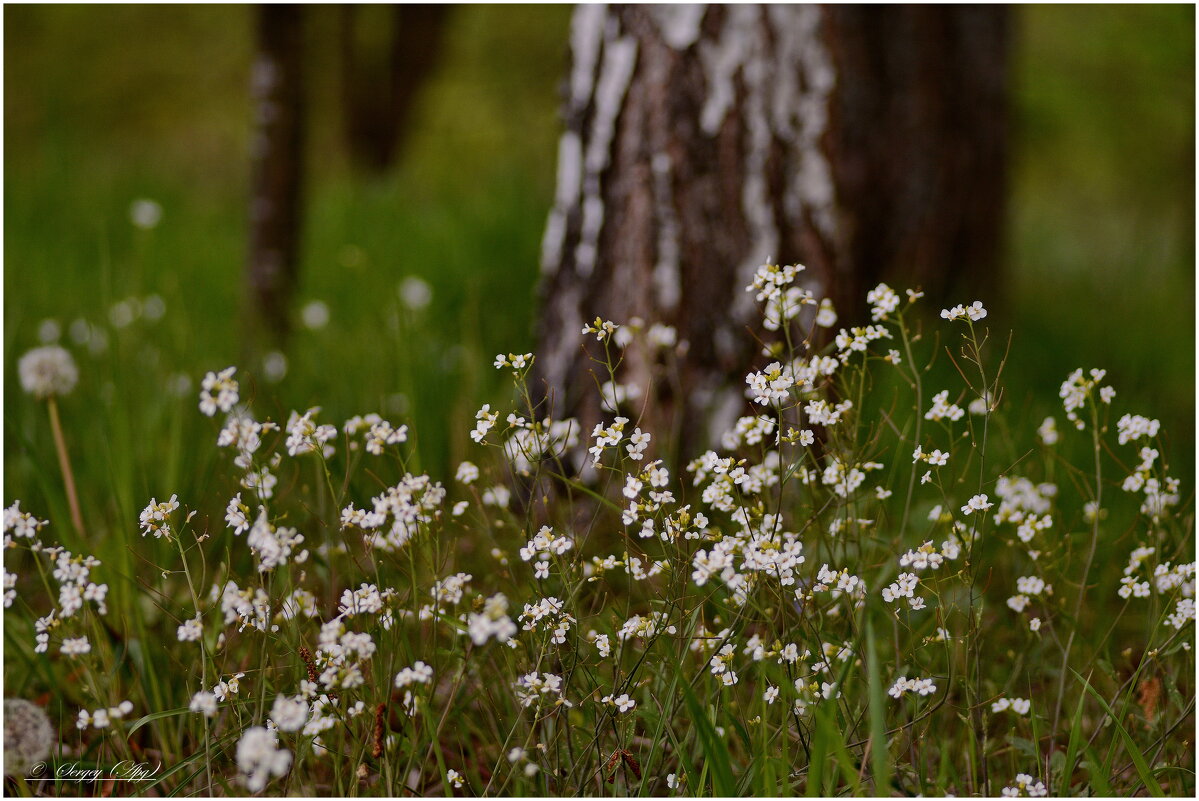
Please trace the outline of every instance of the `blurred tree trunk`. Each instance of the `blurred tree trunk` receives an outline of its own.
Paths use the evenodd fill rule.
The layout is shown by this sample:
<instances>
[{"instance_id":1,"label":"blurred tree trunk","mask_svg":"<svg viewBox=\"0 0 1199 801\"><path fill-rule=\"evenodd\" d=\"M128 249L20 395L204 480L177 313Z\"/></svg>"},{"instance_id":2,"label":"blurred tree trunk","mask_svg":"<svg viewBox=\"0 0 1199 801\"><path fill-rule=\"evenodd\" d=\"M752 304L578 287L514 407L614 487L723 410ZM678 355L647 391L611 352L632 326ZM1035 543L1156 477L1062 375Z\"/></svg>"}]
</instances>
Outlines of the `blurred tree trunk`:
<instances>
[{"instance_id":1,"label":"blurred tree trunk","mask_svg":"<svg viewBox=\"0 0 1199 801\"><path fill-rule=\"evenodd\" d=\"M382 172L391 166L402 151L415 101L439 60L448 10L445 5L400 5L369 7L342 5L341 11L342 94L347 140L354 165L369 171Z\"/></svg>"},{"instance_id":2,"label":"blurred tree trunk","mask_svg":"<svg viewBox=\"0 0 1199 801\"><path fill-rule=\"evenodd\" d=\"M554 416L579 416L586 434L600 415L592 364L581 350L580 328L598 314L622 324L635 317L676 326L680 342L668 371L662 356L636 346L627 349L620 380L655 389L654 405L671 410L669 423L680 433L673 444L690 449L717 436L744 410L743 377L757 349L747 329L758 329L760 314L746 285L763 262L806 264L803 280L817 298L831 297L846 324L865 311L863 292L880 279L892 278L899 288L921 285L935 298L968 277L973 288L992 283L998 263L1005 169L1008 10L1000 7L714 6L579 6L574 14L556 197L543 240L538 369Z\"/></svg>"},{"instance_id":3,"label":"blurred tree trunk","mask_svg":"<svg viewBox=\"0 0 1199 801\"><path fill-rule=\"evenodd\" d=\"M286 338L289 328L289 303L297 280L304 174L305 111L303 88L304 36L302 7L297 5L256 5L257 51L250 80L255 128L251 140L252 175L247 275L253 310L252 325L278 342Z\"/></svg>"}]
</instances>

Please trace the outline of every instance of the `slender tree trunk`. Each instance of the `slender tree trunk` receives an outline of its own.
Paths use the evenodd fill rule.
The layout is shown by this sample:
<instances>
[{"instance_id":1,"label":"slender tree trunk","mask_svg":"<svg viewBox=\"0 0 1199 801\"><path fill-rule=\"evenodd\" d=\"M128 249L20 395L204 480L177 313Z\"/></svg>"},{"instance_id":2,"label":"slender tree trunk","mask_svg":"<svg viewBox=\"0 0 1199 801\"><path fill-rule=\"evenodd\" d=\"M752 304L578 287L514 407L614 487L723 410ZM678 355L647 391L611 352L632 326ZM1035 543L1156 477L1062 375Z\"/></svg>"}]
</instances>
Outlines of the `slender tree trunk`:
<instances>
[{"instance_id":1,"label":"slender tree trunk","mask_svg":"<svg viewBox=\"0 0 1199 801\"><path fill-rule=\"evenodd\" d=\"M676 327L680 341L672 356L634 345L628 349L619 379L655 393L651 407L666 408L685 448L713 441L744 409L743 376L757 349L749 333L759 325L759 311L745 287L761 263L804 263L806 288L834 301L845 323L859 316L865 290L884 277L940 293L961 276L992 278L997 263L1004 180L1007 10L991 7L579 6L574 14L556 197L543 240L538 373L554 416L578 416L586 432L600 416L592 364L581 350L580 328L597 315L624 323L635 317Z\"/></svg>"},{"instance_id":2,"label":"slender tree trunk","mask_svg":"<svg viewBox=\"0 0 1199 801\"><path fill-rule=\"evenodd\" d=\"M303 92L303 8L295 5L260 5L255 8L258 50L252 70L251 90L254 113L254 132L251 141L252 170L249 249L247 274L255 327L276 341L285 339L289 329L289 303L297 280L304 177L305 110Z\"/></svg>"},{"instance_id":3,"label":"slender tree trunk","mask_svg":"<svg viewBox=\"0 0 1199 801\"><path fill-rule=\"evenodd\" d=\"M355 5L341 6L342 91L347 140L354 165L369 171L382 172L392 166L403 149L412 112L420 92L439 61L448 11L445 5L422 4L386 6L367 10ZM380 38L377 31L363 29L362 23L377 26L386 15L385 36Z\"/></svg>"}]
</instances>

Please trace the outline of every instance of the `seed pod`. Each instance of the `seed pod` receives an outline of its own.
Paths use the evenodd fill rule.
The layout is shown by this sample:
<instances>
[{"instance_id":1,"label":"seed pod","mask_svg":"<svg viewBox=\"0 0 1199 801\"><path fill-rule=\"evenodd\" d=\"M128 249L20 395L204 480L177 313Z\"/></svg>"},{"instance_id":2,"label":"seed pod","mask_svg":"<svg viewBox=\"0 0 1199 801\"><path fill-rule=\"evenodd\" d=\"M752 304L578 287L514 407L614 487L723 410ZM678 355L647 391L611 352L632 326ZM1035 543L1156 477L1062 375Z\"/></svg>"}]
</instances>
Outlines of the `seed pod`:
<instances>
[{"instance_id":1,"label":"seed pod","mask_svg":"<svg viewBox=\"0 0 1199 801\"><path fill-rule=\"evenodd\" d=\"M642 775L639 763L635 757L628 751L622 751L621 753L625 764L628 766L638 780L642 779Z\"/></svg>"},{"instance_id":2,"label":"seed pod","mask_svg":"<svg viewBox=\"0 0 1199 801\"><path fill-rule=\"evenodd\" d=\"M307 670L308 680L315 684L317 680L317 674L311 651L306 647L301 646L298 651L298 654L305 663Z\"/></svg>"},{"instance_id":3,"label":"seed pod","mask_svg":"<svg viewBox=\"0 0 1199 801\"><path fill-rule=\"evenodd\" d=\"M373 736L372 753L372 757L376 759L380 758L383 752L384 738L384 725L386 706L383 702L376 705Z\"/></svg>"}]
</instances>

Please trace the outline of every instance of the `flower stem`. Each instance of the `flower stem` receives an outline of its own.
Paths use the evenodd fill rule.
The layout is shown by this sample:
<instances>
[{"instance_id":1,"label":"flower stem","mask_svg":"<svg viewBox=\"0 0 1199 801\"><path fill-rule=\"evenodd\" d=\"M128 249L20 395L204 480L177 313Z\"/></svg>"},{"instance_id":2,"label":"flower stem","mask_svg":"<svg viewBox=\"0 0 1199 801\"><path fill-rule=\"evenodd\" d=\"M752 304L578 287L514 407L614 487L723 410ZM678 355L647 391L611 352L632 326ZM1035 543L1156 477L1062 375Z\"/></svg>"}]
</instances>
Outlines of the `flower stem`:
<instances>
[{"instance_id":1,"label":"flower stem","mask_svg":"<svg viewBox=\"0 0 1199 801\"><path fill-rule=\"evenodd\" d=\"M1093 565L1098 543L1102 497L1102 465L1098 407L1091 397L1091 422L1095 477L1094 508L1088 552L1075 603L1071 630L1064 649L1059 678L1050 745L1050 755L1055 748L1067 674L1071 653L1079 626L1079 620L1091 569Z\"/></svg>"},{"instance_id":2,"label":"flower stem","mask_svg":"<svg viewBox=\"0 0 1199 801\"><path fill-rule=\"evenodd\" d=\"M47 400L51 426L60 466L64 481L72 524L79 535L84 535L85 531L77 495L76 487L55 398L52 394Z\"/></svg>"}]
</instances>

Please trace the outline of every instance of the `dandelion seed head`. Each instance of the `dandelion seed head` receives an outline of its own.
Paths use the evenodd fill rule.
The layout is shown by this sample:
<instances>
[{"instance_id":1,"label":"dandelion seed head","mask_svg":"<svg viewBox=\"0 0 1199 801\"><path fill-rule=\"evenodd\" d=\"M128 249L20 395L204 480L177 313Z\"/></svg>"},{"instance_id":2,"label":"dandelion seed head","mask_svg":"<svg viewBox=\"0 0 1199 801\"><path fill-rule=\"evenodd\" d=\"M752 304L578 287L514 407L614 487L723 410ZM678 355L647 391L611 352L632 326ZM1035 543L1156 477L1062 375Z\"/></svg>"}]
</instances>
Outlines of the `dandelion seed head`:
<instances>
[{"instance_id":1,"label":"dandelion seed head","mask_svg":"<svg viewBox=\"0 0 1199 801\"><path fill-rule=\"evenodd\" d=\"M431 285L422 278L415 276L406 276L398 286L398 294L403 303L409 310L418 311L429 306L433 298L433 291Z\"/></svg>"},{"instance_id":2,"label":"dandelion seed head","mask_svg":"<svg viewBox=\"0 0 1199 801\"><path fill-rule=\"evenodd\" d=\"M327 326L330 320L330 311L328 306L325 302L318 300L313 300L304 305L301 310L301 320L304 326L311 330L320 330Z\"/></svg>"},{"instance_id":3,"label":"dandelion seed head","mask_svg":"<svg viewBox=\"0 0 1199 801\"><path fill-rule=\"evenodd\" d=\"M131 224L140 229L148 230L155 228L161 221L163 210L159 203L151 199L140 198L133 201L130 206L129 217Z\"/></svg>"},{"instance_id":4,"label":"dandelion seed head","mask_svg":"<svg viewBox=\"0 0 1199 801\"><path fill-rule=\"evenodd\" d=\"M57 345L45 345L29 351L20 358L18 365L19 378L24 391L40 399L69 394L78 382L79 374L74 359L68 351Z\"/></svg>"},{"instance_id":5,"label":"dandelion seed head","mask_svg":"<svg viewBox=\"0 0 1199 801\"><path fill-rule=\"evenodd\" d=\"M287 375L289 364L286 355L279 351L271 351L263 357L262 364L263 376L270 383L279 383Z\"/></svg>"},{"instance_id":6,"label":"dandelion seed head","mask_svg":"<svg viewBox=\"0 0 1199 801\"><path fill-rule=\"evenodd\" d=\"M46 712L39 706L27 700L13 698L4 700L4 762L5 774L9 776L25 776L34 764L46 760L55 741L54 731Z\"/></svg>"},{"instance_id":7,"label":"dandelion seed head","mask_svg":"<svg viewBox=\"0 0 1199 801\"><path fill-rule=\"evenodd\" d=\"M38 328L38 338L41 343L46 344L54 344L61 338L62 330L57 320L48 317L40 322Z\"/></svg>"}]
</instances>

